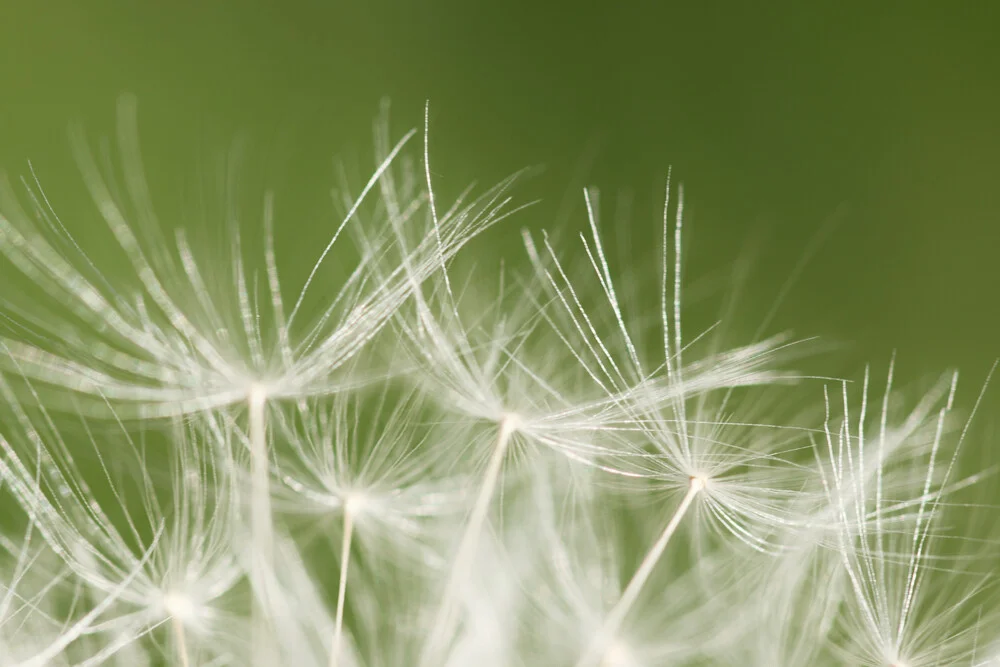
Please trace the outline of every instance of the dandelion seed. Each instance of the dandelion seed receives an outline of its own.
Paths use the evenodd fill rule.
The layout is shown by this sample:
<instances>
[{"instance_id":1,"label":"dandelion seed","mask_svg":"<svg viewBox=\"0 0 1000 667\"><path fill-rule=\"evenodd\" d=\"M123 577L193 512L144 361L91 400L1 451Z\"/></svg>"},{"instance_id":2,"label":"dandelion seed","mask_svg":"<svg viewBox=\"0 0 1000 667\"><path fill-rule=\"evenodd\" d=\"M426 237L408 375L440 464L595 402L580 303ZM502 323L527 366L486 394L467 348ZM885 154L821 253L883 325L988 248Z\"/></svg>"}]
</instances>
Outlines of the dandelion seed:
<instances>
[{"instance_id":1,"label":"dandelion seed","mask_svg":"<svg viewBox=\"0 0 1000 667\"><path fill-rule=\"evenodd\" d=\"M544 267L531 239L528 250L539 273L545 276L568 324L552 323L588 377L615 401L629 430L637 432L646 443L611 453L612 468L627 475L672 481L685 492L674 513L651 546L615 608L606 617L604 627L577 663L578 667L598 664L603 659L607 637L615 636L685 516L701 499L719 524L745 542L761 548L747 524L764 522L773 527L785 521L782 507L793 491L772 489L765 474L738 481L728 474L733 470L748 469L778 461L769 442L763 451L743 444L730 444L699 432L723 425L726 407L734 388L771 383L788 377L773 368L783 343L780 338L714 354L698 362L685 364L681 324L683 195L676 205L672 235L669 231L671 185L668 179L664 204L660 315L663 361L655 365L643 360L643 346L629 324L620 289L616 286L600 233L594 194L585 193L591 235L583 238L584 249L610 314L604 318L602 311L587 307L577 284L572 281L548 238L544 243L553 268ZM706 405L712 391L726 392L713 415ZM696 398L699 419L690 419L688 403ZM672 236L674 261L669 261ZM643 452L651 444L654 455Z\"/></svg>"},{"instance_id":2,"label":"dandelion seed","mask_svg":"<svg viewBox=\"0 0 1000 667\"><path fill-rule=\"evenodd\" d=\"M516 455L526 444L534 444L580 458L589 458L597 448L590 444L597 426L611 414L601 408L611 403L606 397L580 404L561 392L556 378L566 372L547 373L556 366L540 348L534 358L529 343L539 319L532 298L521 293L512 313L501 311L516 292L510 291L502 279L494 301L479 299L474 286L460 289L449 274L448 258L441 256L437 273L427 281L413 280L413 299L395 321L411 360L410 374L444 409L491 426L483 436L481 480L453 560L450 577L443 594L439 615L423 653L422 664L438 664L457 622L455 604L459 589L464 585L508 458ZM496 217L506 204L506 183L467 203L463 198L441 215L432 204L427 212L431 226L438 231L446 219L483 215L477 212L484 209L489 217ZM405 233L397 228L398 245L407 247ZM424 150L428 192L433 192ZM469 313L471 304L480 306Z\"/></svg>"},{"instance_id":3,"label":"dandelion seed","mask_svg":"<svg viewBox=\"0 0 1000 667\"><path fill-rule=\"evenodd\" d=\"M448 451L447 440L453 436L420 424L427 416L423 401L411 391L395 396L392 384L387 382L377 391L338 395L324 404L314 401L294 411L277 412L276 438L285 445L278 459L278 474L285 490L277 489L279 508L287 507L289 511L315 515L339 513L342 520L339 580L334 633L330 654L330 665L336 664L339 658L351 549L356 535L373 557L387 560L396 554L423 564L434 556L428 545L426 523L438 517L456 515L462 499L461 491L442 472L442 456Z\"/></svg>"},{"instance_id":4,"label":"dandelion seed","mask_svg":"<svg viewBox=\"0 0 1000 667\"><path fill-rule=\"evenodd\" d=\"M218 468L235 466L225 461L231 444L222 439L228 433L213 423L179 425L174 430L169 462L176 472L169 515L161 508L161 499L148 470L139 469L134 490L112 480L112 472L102 455L95 435L85 431L97 453L97 463L108 488L100 495L112 498L115 508L100 500L70 452L79 448L67 443L45 412L34 421L2 380L0 388L19 425L22 447L5 446L3 472L19 504L31 517L46 542L91 595L108 600L95 606L84 632L115 635L118 649L144 638L165 622L172 628L175 656L180 663L189 664L210 649L211 642L225 627L238 623L225 604L245 574L233 555L232 540L239 503L229 479ZM131 491L139 491L142 504L132 512ZM189 485L187 472L196 471L197 483ZM191 645L190 633L199 637L197 652ZM136 442L125 439L123 446L137 448ZM59 488L69 489L69 493L52 493ZM127 462L118 454L116 466ZM134 463L147 461L143 454Z\"/></svg>"},{"instance_id":5,"label":"dandelion seed","mask_svg":"<svg viewBox=\"0 0 1000 667\"><path fill-rule=\"evenodd\" d=\"M974 656L976 623L970 609L979 588L973 579L969 587L946 585L933 594L927 591L929 577L948 575L960 580L960 570L943 570L943 558L933 555L935 517L947 506L941 501L948 491L957 456L967 428L962 431L950 453L945 448L946 421L953 407L957 379L954 375L944 405L938 410L923 467L923 476L912 499L887 498L881 485L890 472L885 458L884 426L879 433L875 499L865 492L866 470L864 408L867 397L863 392L861 416L857 426L852 426L845 384L843 392L844 418L839 429L831 425L829 396L825 448L829 468L823 466L825 487L839 514L838 550L851 592L851 602L841 628L846 641L837 648L854 663L876 667L932 667L957 664Z\"/></svg>"}]
</instances>

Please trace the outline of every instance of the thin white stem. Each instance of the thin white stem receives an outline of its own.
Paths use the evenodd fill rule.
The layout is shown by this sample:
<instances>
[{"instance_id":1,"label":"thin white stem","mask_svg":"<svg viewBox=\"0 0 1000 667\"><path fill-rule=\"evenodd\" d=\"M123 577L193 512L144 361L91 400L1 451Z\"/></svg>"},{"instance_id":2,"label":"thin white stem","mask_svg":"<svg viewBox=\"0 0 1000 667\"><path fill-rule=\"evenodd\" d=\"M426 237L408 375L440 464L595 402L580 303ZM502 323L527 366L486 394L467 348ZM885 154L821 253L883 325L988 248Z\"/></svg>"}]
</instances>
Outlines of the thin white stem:
<instances>
[{"instance_id":1,"label":"thin white stem","mask_svg":"<svg viewBox=\"0 0 1000 667\"><path fill-rule=\"evenodd\" d=\"M618 632L627 615L637 600L649 577L662 556L669 542L697 496L705 488L706 480L700 477L692 477L687 492L665 528L646 555L627 586L619 600L607 615L601 628L577 663L575 667L592 667L600 664L611 641Z\"/></svg>"},{"instance_id":2,"label":"thin white stem","mask_svg":"<svg viewBox=\"0 0 1000 667\"><path fill-rule=\"evenodd\" d=\"M343 617L346 593L347 581L354 521L354 507L349 499L344 505L344 520L341 553L340 573L334 633L329 662L330 667L338 667L339 656L341 652Z\"/></svg>"},{"instance_id":3,"label":"thin white stem","mask_svg":"<svg viewBox=\"0 0 1000 667\"><path fill-rule=\"evenodd\" d=\"M251 462L250 518L251 522L251 567L254 585L264 587L256 598L258 602L253 609L253 640L255 664L264 664L272 655L272 650L266 600L270 597L266 589L271 578L270 568L273 560L273 533L269 479L270 475L266 431L267 390L263 387L253 384L248 395L249 429L249 439Z\"/></svg>"},{"instance_id":4,"label":"thin white stem","mask_svg":"<svg viewBox=\"0 0 1000 667\"><path fill-rule=\"evenodd\" d=\"M428 641L425 646L420 664L428 667L440 664L440 655L454 627L456 595L468 576L497 486L511 438L519 426L519 418L512 414L504 417L499 423L497 438L481 483L480 489L452 564L451 573Z\"/></svg>"},{"instance_id":5,"label":"thin white stem","mask_svg":"<svg viewBox=\"0 0 1000 667\"><path fill-rule=\"evenodd\" d=\"M249 431L251 462L251 504L252 538L256 554L266 563L271 560L273 547L272 524L269 482L269 458L266 439L266 413L267 393L262 388L254 387L248 397L249 413Z\"/></svg>"},{"instance_id":6,"label":"thin white stem","mask_svg":"<svg viewBox=\"0 0 1000 667\"><path fill-rule=\"evenodd\" d=\"M174 616L170 619L176 643L176 650L180 660L181 667L189 667L191 665L188 654L185 629L183 621L178 616Z\"/></svg>"}]
</instances>

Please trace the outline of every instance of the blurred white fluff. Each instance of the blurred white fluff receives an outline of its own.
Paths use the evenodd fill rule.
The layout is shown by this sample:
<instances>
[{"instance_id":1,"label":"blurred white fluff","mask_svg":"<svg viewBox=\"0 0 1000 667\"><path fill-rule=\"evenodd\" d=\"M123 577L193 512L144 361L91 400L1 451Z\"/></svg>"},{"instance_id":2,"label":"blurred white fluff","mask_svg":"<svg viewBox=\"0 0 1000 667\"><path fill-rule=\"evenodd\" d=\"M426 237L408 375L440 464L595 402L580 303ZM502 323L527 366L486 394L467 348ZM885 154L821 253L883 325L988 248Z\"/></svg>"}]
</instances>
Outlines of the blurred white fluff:
<instances>
[{"instance_id":1,"label":"blurred white fluff","mask_svg":"<svg viewBox=\"0 0 1000 667\"><path fill-rule=\"evenodd\" d=\"M230 642L245 632L240 602L232 602L245 574L235 544L240 518L229 430L214 422L179 423L167 433L171 447L152 456L146 447L163 448L163 442L139 443L122 432L105 438L84 430L94 453L97 475L84 473L72 451L86 453L82 441L70 446L43 410L33 417L17 402L6 385L1 385L19 426L13 446L5 440L3 469L13 496L30 518L35 529L61 561L65 578L78 586L79 607L89 608L82 634L109 638L98 654L108 656L134 643L146 640L182 664L202 664L240 646Z\"/></svg>"},{"instance_id":2,"label":"blurred white fluff","mask_svg":"<svg viewBox=\"0 0 1000 667\"><path fill-rule=\"evenodd\" d=\"M45 290L55 310L29 313L19 332L25 340L9 338L3 341L8 367L35 380L97 399L88 405L99 410L105 400L114 400L120 414L128 410L144 417L188 413L246 402L253 392L263 392L268 400L330 394L354 379L337 377L336 371L370 341L408 296L412 281L425 278L493 220L486 216L441 217L434 230L410 231L418 240L405 250L393 244L393 235L375 231L388 213L382 201L362 208L414 131L389 148L331 236L289 308L286 288L280 281L273 236L274 198L269 192L262 203L263 273L266 290L259 290L257 277L243 256L237 210L226 210L231 247L226 257L191 247L183 230L164 229L155 212L139 152L135 99L123 96L119 106L118 146L121 154L124 194L114 183L114 173L103 174L80 132L73 135L75 152L95 204L132 269L127 281L100 273L38 187L28 189L29 213L6 179L1 181L0 250L17 269ZM322 270L349 225L361 218L372 227L367 247L345 279L332 285ZM306 298L319 289L325 295L317 316L302 311ZM376 278L366 269L374 259L394 262L395 269ZM171 246L162 235L175 230L175 243ZM418 198L403 205L419 207L426 202ZM219 262L230 269L219 274Z\"/></svg>"},{"instance_id":3,"label":"blurred white fluff","mask_svg":"<svg viewBox=\"0 0 1000 667\"><path fill-rule=\"evenodd\" d=\"M957 555L940 549L936 533L940 514L948 508L947 494L953 489L956 460L966 432L963 428L948 448L948 419L953 409L958 375L954 376L935 413L924 408L924 414L935 417L923 443L918 432L912 445L920 454L912 456L908 466L900 467L888 457L886 430L887 400L884 404L878 431L866 424L868 377L866 372L856 423L850 407L846 383L842 392L843 417L838 423L831 421L829 396L824 441L817 446L829 457L820 467L829 499L838 516L837 546L849 591L844 600L845 609L834 632L835 653L855 664L900 667L932 667L970 663L975 659L981 632L991 639L996 611L982 608L983 575L967 570L970 564ZM900 481L909 481L910 493L899 496ZM885 479L896 478L888 493Z\"/></svg>"},{"instance_id":4,"label":"blurred white fluff","mask_svg":"<svg viewBox=\"0 0 1000 667\"><path fill-rule=\"evenodd\" d=\"M75 145L89 190L127 263L122 277L97 268L35 184L20 196L3 180L0 226L0 275L32 280L40 298L0 295L6 334L0 346L0 667L145 666L214 667L837 667L985 667L996 665L1000 635L994 540L961 496L992 474L987 466L966 475L958 458L978 402L963 423L951 375L916 398L893 386L894 361L883 384L866 371L860 383L805 381L785 366L800 349L785 335L728 345L729 317L692 335L684 322L684 199L668 181L655 269L647 277L605 240L597 191L584 192L587 228L575 253L554 235L522 233L530 265L459 269L455 257L474 236L521 210L509 192L516 177L445 205L435 194L427 110L421 152L391 141L385 114L376 125L377 170L359 192L341 188L343 214L287 309L272 232L273 197L263 198L263 266L247 261L234 220L227 220L231 246L220 269L182 234L166 246L137 150L134 101L124 99L120 111L121 174L102 171L80 138ZM335 254L350 266L341 280L324 270Z\"/></svg>"}]
</instances>

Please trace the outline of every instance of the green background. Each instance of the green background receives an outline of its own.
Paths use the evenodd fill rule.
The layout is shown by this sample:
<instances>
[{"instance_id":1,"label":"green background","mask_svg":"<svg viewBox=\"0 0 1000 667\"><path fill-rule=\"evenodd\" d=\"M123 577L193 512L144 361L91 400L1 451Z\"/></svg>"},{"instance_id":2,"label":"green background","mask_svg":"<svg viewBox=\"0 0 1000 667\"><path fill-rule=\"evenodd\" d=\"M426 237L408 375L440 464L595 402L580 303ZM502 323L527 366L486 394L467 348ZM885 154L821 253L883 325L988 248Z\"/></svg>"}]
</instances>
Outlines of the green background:
<instances>
[{"instance_id":1,"label":"green background","mask_svg":"<svg viewBox=\"0 0 1000 667\"><path fill-rule=\"evenodd\" d=\"M737 259L753 245L755 268L740 310L753 330L811 242L830 220L837 221L796 282L771 327L845 343L847 356L829 371L853 374L865 360L883 365L894 348L902 369L913 377L959 366L975 388L1000 352L1000 128L1000 21L993 3L524 3L158 2L54 2L4 2L0 31L0 166L21 175L29 156L65 211L82 192L65 136L68 123L81 121L92 137L113 132L115 98L124 91L138 95L144 154L152 181L169 194L174 174L195 167L239 139L245 143L244 176L250 183L275 188L287 208L278 222L279 243L311 252L318 237L308 213L325 209L336 157L365 171L371 163L370 127L381 97L391 97L398 131L420 123L425 99L431 103L434 174L444 197L474 180L487 185L526 165L547 167L518 190L520 200L543 199L498 233L516 255L519 225L558 227L563 201L573 202L571 224L583 224L579 188L583 183L635 197L631 233L655 260L656 204L668 165L685 181L692 229L689 276L703 275Z\"/></svg>"}]
</instances>

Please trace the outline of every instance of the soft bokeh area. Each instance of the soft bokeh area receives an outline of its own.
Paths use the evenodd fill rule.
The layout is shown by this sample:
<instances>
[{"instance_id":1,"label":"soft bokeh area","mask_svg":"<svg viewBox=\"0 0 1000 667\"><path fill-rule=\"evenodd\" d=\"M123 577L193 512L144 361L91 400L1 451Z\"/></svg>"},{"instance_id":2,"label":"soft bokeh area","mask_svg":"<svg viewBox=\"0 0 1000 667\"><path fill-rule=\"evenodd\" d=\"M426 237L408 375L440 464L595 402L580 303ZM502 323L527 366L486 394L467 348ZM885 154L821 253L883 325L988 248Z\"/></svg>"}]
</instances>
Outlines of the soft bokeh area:
<instances>
[{"instance_id":1,"label":"soft bokeh area","mask_svg":"<svg viewBox=\"0 0 1000 667\"><path fill-rule=\"evenodd\" d=\"M0 33L3 88L0 98L0 164L14 177L26 175L28 158L64 217L87 209L65 130L80 122L94 142L114 131L116 97L130 91L139 99L141 136L150 179L169 215L185 216L192 190L228 153L251 204L268 187L278 193L278 243L290 253L311 253L335 215L327 195L343 164L357 181L372 165L370 126L383 96L392 100L397 134L422 122L424 102L430 100L434 178L445 199L473 180L487 185L525 166L545 166L514 191L523 201L541 200L477 246L485 256L499 246L521 258L519 226L558 228L584 225L581 187L602 188L606 219L615 214L615 201L632 201L627 223L634 250L656 261L657 211L668 166L685 183L689 216L689 277L707 277L716 297L729 288L724 281L732 262L745 258L754 267L741 297L748 332L756 328L790 276L797 276L770 326L844 345L825 370L854 377L867 359L882 365L895 348L904 377L916 378L958 366L971 393L1000 352L1000 262L1000 128L1000 61L994 10L983 2L955 6L850 3L820 8L798 3L592 3L88 2L6 3Z\"/></svg>"}]
</instances>

